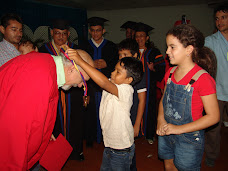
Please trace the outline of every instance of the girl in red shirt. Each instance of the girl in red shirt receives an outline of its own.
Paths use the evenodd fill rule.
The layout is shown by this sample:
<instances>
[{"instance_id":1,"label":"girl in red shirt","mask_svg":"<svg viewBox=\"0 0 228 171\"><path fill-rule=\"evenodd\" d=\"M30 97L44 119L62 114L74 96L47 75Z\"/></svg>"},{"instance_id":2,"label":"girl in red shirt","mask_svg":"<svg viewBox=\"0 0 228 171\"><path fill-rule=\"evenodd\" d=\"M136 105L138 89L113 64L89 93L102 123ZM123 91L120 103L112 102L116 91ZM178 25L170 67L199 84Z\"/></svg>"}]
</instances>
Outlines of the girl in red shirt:
<instances>
[{"instance_id":1,"label":"girl in red shirt","mask_svg":"<svg viewBox=\"0 0 228 171\"><path fill-rule=\"evenodd\" d=\"M166 85L165 87L165 91L159 105L158 122L157 126L158 142L158 153L160 158L164 159L165 170L200 170L204 147L204 129L219 122L219 109L216 94L216 88L214 79L216 71L216 58L213 52L204 46L204 37L202 33L194 27L190 25L180 25L169 30L166 36L167 48L166 54L167 52L171 64L176 66L169 69L165 76ZM204 108L206 115L202 115L203 108Z\"/></svg>"}]
</instances>

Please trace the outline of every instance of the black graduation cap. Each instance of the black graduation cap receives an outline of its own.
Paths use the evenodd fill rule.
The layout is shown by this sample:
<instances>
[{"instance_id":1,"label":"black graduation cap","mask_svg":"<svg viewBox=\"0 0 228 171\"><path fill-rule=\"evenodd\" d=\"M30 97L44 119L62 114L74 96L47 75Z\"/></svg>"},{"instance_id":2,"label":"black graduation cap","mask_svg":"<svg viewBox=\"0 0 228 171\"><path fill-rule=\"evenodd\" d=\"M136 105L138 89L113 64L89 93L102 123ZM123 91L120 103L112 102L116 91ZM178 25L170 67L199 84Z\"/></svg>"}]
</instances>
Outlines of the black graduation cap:
<instances>
[{"instance_id":1,"label":"black graduation cap","mask_svg":"<svg viewBox=\"0 0 228 171\"><path fill-rule=\"evenodd\" d=\"M120 28L124 28L125 29L129 28L133 30L135 30L136 26L137 23L132 21L128 21L124 23Z\"/></svg>"},{"instance_id":2,"label":"black graduation cap","mask_svg":"<svg viewBox=\"0 0 228 171\"><path fill-rule=\"evenodd\" d=\"M53 19L52 21L51 19L52 26L52 30L54 28L62 30L69 29L69 23L71 23L67 20L61 19Z\"/></svg>"},{"instance_id":3,"label":"black graduation cap","mask_svg":"<svg viewBox=\"0 0 228 171\"><path fill-rule=\"evenodd\" d=\"M109 20L99 17L92 17L87 20L87 21L90 27L91 26L95 26L99 25L103 27L104 26L104 22L108 21Z\"/></svg>"},{"instance_id":4,"label":"black graduation cap","mask_svg":"<svg viewBox=\"0 0 228 171\"><path fill-rule=\"evenodd\" d=\"M154 28L146 24L140 22L136 24L136 28L135 31L137 32L138 31L142 31L147 33L148 35L148 31L149 32L154 29Z\"/></svg>"}]
</instances>

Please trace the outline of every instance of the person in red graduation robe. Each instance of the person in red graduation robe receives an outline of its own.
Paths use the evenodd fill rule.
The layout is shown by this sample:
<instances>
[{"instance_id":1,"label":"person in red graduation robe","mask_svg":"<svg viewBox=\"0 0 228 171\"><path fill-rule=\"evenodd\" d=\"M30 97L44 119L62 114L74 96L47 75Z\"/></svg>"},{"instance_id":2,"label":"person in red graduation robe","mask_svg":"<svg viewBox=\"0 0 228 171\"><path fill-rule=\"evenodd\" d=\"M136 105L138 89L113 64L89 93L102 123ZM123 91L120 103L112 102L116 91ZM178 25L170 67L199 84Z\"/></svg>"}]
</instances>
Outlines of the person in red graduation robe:
<instances>
[{"instance_id":1,"label":"person in red graduation robe","mask_svg":"<svg viewBox=\"0 0 228 171\"><path fill-rule=\"evenodd\" d=\"M58 98L58 92L56 68L55 63L51 55L42 53L32 52L27 54L16 57L3 65L0 69L0 140L0 170L28 170L38 161L44 152L50 140L56 117Z\"/></svg>"}]
</instances>

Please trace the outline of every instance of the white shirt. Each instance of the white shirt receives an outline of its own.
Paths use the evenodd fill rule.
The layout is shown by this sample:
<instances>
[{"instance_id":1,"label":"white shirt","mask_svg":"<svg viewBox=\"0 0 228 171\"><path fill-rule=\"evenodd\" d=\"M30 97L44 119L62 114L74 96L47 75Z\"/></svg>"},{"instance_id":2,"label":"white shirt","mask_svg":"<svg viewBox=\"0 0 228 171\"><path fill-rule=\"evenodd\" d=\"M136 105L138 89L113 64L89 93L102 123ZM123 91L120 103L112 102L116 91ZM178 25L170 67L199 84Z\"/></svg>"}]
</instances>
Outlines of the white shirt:
<instances>
[{"instance_id":1,"label":"white shirt","mask_svg":"<svg viewBox=\"0 0 228 171\"><path fill-rule=\"evenodd\" d=\"M131 85L126 84L122 84L120 85L116 85L118 89L118 97L104 90L103 89L102 96L100 106L100 110L99 114L103 137L105 147L108 147L116 149L122 149L131 147L134 142L134 131L133 126L130 119L130 110L133 103L133 94L134 90Z\"/></svg>"}]
</instances>

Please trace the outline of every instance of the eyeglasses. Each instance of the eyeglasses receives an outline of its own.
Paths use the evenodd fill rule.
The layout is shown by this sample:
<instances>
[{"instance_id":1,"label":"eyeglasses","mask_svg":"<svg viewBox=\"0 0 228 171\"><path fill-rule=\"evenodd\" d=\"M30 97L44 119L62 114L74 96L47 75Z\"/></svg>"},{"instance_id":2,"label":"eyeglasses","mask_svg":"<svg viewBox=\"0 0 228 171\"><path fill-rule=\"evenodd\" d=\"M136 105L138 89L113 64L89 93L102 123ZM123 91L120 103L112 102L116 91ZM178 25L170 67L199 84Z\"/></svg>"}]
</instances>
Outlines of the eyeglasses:
<instances>
[{"instance_id":1,"label":"eyeglasses","mask_svg":"<svg viewBox=\"0 0 228 171\"><path fill-rule=\"evenodd\" d=\"M57 36L61 36L66 37L68 36L68 33L66 32L61 32L57 31L53 33Z\"/></svg>"}]
</instances>

